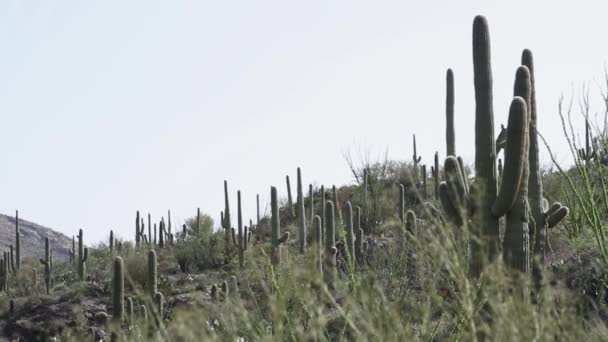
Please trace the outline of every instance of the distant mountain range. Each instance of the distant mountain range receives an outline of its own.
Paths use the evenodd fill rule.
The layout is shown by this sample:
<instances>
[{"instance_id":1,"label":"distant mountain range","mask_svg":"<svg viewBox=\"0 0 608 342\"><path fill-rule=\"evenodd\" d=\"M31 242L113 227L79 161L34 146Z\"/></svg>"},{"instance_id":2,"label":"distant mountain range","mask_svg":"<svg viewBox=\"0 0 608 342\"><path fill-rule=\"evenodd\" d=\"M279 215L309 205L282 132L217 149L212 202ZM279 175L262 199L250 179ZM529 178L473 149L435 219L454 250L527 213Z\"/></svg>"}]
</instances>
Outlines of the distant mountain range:
<instances>
[{"instance_id":1,"label":"distant mountain range","mask_svg":"<svg viewBox=\"0 0 608 342\"><path fill-rule=\"evenodd\" d=\"M24 220L19 218L21 253L21 258L33 257L37 259L44 257L44 248L45 238L48 237L53 249L53 255L55 260L67 260L69 257L69 250L72 245L72 239L65 235L48 228L35 223ZM15 217L0 214L0 254L4 251L8 251L11 245L15 246Z\"/></svg>"}]
</instances>

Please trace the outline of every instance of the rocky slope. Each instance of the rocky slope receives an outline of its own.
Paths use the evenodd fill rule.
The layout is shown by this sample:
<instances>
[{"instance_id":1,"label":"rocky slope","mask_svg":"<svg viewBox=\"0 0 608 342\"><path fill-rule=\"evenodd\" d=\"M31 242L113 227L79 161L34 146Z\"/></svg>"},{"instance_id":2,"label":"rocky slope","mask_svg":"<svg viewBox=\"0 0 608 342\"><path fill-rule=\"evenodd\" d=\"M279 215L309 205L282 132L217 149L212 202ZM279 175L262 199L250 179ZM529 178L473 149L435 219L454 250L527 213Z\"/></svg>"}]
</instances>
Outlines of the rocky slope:
<instances>
[{"instance_id":1,"label":"rocky slope","mask_svg":"<svg viewBox=\"0 0 608 342\"><path fill-rule=\"evenodd\" d=\"M21 252L22 258L34 257L36 259L44 257L44 243L46 236L50 240L55 260L67 260L69 256L69 250L73 241L68 237L49 228L19 218L19 223L21 236L20 240L21 246ZM0 252L9 250L10 246L15 244L15 217L0 214Z\"/></svg>"}]
</instances>

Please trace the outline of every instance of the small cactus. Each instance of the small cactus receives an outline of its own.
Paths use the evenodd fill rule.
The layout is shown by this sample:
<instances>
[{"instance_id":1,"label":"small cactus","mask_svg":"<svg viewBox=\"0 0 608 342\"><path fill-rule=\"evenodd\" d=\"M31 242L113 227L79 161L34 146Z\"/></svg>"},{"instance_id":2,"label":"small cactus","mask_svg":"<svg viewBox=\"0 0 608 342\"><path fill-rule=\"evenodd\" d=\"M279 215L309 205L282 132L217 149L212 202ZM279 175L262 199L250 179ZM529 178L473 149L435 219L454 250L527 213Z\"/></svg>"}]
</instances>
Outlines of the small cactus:
<instances>
[{"instance_id":1,"label":"small cactus","mask_svg":"<svg viewBox=\"0 0 608 342\"><path fill-rule=\"evenodd\" d=\"M128 297L126 301L126 320L129 325L132 325L134 321L134 312L133 301L131 297Z\"/></svg>"},{"instance_id":2,"label":"small cactus","mask_svg":"<svg viewBox=\"0 0 608 342\"><path fill-rule=\"evenodd\" d=\"M164 297L162 293L160 292L156 292L154 296L155 308L156 308L157 322L160 326L160 321L161 323L164 315Z\"/></svg>"}]
</instances>

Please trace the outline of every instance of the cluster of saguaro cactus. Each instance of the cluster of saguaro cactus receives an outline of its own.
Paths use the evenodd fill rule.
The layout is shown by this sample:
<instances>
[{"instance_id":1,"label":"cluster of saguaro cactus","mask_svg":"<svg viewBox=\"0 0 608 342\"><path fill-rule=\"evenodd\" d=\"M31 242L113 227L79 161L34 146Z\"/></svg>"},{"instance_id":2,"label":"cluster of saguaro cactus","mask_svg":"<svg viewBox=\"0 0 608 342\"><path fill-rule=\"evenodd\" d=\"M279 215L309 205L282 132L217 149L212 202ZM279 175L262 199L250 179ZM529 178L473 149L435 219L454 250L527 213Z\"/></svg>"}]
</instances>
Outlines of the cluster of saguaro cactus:
<instances>
[{"instance_id":1,"label":"cluster of saguaro cactus","mask_svg":"<svg viewBox=\"0 0 608 342\"><path fill-rule=\"evenodd\" d=\"M502 130L500 138L495 141L492 96L492 79L490 61L490 45L488 25L485 17L479 16L474 19L473 34L474 77L476 108L476 157L475 161L476 181L475 189L484 189L479 194L479 208L472 211L467 181L461 159L447 156L444 167L447 181L440 183L439 196L447 215L458 225L462 225L467 218L467 214L475 213L476 220L472 227L479 229L473 232L477 235L472 244L472 271L475 276L480 273L487 256L493 261L499 250L499 218L506 215L506 227L502 250L505 262L515 268L527 273L530 266L530 247L537 249L531 237L535 238L541 250L549 215L542 210L542 187L538 165L538 155L537 132L529 127L536 127L536 112L534 96L531 53L526 49L522 58L522 65L517 70L514 89L514 97L511 103L507 128ZM499 187L496 171L496 155L503 146L505 150L504 165L502 169L502 179ZM556 206L552 222L567 216L568 209ZM530 230L528 212L530 205L536 229ZM528 188L529 180L531 185L530 192Z\"/></svg>"}]
</instances>

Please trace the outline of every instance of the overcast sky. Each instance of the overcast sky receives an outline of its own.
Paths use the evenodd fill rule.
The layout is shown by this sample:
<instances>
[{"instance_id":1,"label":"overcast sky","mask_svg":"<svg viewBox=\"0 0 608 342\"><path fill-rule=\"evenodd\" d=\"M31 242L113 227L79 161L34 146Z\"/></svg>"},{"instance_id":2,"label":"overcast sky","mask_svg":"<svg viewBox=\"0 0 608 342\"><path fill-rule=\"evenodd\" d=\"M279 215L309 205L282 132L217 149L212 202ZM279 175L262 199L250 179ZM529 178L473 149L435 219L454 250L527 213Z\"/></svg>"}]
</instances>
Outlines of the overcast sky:
<instances>
[{"instance_id":1,"label":"overcast sky","mask_svg":"<svg viewBox=\"0 0 608 342\"><path fill-rule=\"evenodd\" d=\"M568 160L557 114L558 97L587 81L601 81L608 52L605 1L340 1L167 1L133 0L76 1L6 0L0 2L0 147L3 156L0 212L12 215L19 208L22 217L72 235L83 227L88 243L104 239L112 228L122 237L133 238L135 210L152 213L155 220L172 208L177 223L195 213L197 206L218 220L223 204L223 180L228 179L235 209L237 188L242 190L246 216L254 216L256 192L267 202L270 185L276 185L284 196L286 173L295 181L296 167L302 167L305 183L342 185L353 181L342 155L344 150L360 145L376 153L387 148L392 159L412 159L412 134L416 132L422 163L430 163L436 149L445 157L445 72L449 66L455 72L457 152L471 164L474 157L474 106L471 35L474 15L486 14L491 30L496 124L505 123L516 70L524 47L534 51L540 129L564 162ZM592 95L598 94L593 82Z\"/></svg>"}]
</instances>

